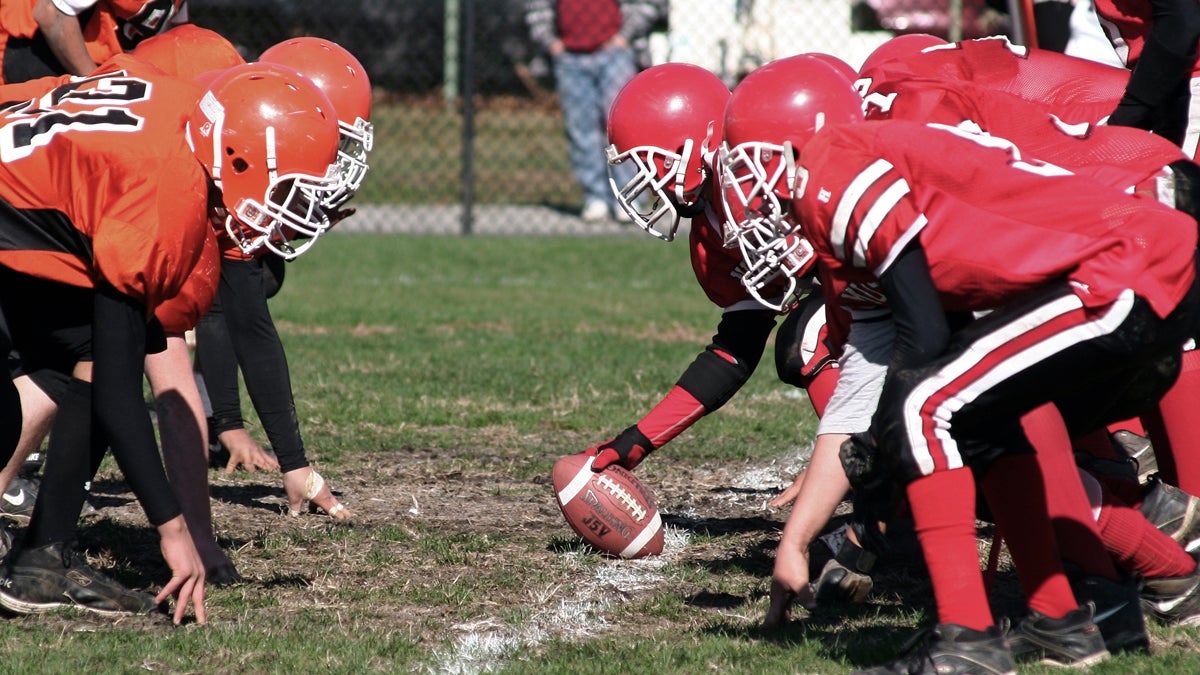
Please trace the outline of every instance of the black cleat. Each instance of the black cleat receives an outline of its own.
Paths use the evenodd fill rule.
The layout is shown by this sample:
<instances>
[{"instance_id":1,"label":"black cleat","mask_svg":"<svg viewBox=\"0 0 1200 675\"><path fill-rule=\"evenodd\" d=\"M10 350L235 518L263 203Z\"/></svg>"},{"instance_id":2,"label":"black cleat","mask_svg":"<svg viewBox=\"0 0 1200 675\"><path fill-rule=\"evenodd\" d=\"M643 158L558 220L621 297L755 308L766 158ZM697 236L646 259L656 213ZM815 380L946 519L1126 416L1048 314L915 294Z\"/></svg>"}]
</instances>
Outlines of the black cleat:
<instances>
[{"instance_id":1,"label":"black cleat","mask_svg":"<svg viewBox=\"0 0 1200 675\"><path fill-rule=\"evenodd\" d=\"M1068 574L1075 597L1082 603L1091 603L1094 608L1093 622L1099 627L1108 651L1113 654L1128 652L1148 653L1149 648L1149 637L1146 629L1138 580L1133 577L1126 577L1116 580L1111 580L1095 575L1077 576Z\"/></svg>"},{"instance_id":2,"label":"black cleat","mask_svg":"<svg viewBox=\"0 0 1200 675\"><path fill-rule=\"evenodd\" d=\"M892 674L915 675L1014 675L1016 671L1015 661L1002 632L993 626L984 631L978 631L956 624L940 624L918 634L910 641L901 657L891 663L855 672L859 675L887 675Z\"/></svg>"},{"instance_id":3,"label":"black cleat","mask_svg":"<svg viewBox=\"0 0 1200 675\"><path fill-rule=\"evenodd\" d=\"M13 613L22 614L39 613L65 607L74 607L108 617L149 613L156 609L153 596L129 589L86 564L82 556L66 543L56 542L46 546L18 551L0 574L0 605Z\"/></svg>"},{"instance_id":4,"label":"black cleat","mask_svg":"<svg viewBox=\"0 0 1200 675\"><path fill-rule=\"evenodd\" d=\"M1157 472L1158 468L1156 457L1151 442L1148 438L1127 430L1122 429L1114 432L1110 436L1110 440L1117 453L1130 459L1135 467L1136 479L1140 482L1145 482L1149 476Z\"/></svg>"},{"instance_id":5,"label":"black cleat","mask_svg":"<svg viewBox=\"0 0 1200 675\"><path fill-rule=\"evenodd\" d=\"M1170 536L1190 553L1195 553L1200 547L1200 499L1164 482L1155 475L1149 482L1149 488L1139 508L1145 517L1161 531Z\"/></svg>"},{"instance_id":6,"label":"black cleat","mask_svg":"<svg viewBox=\"0 0 1200 675\"><path fill-rule=\"evenodd\" d=\"M1191 626L1200 625L1200 566L1192 574L1176 577L1163 577L1144 580L1141 592L1141 604L1146 614L1163 623L1180 626Z\"/></svg>"},{"instance_id":7,"label":"black cleat","mask_svg":"<svg viewBox=\"0 0 1200 675\"><path fill-rule=\"evenodd\" d=\"M1014 655L1017 662L1035 662L1045 665L1073 668L1087 668L1108 658L1110 654L1105 645L1104 639L1093 619L1094 608L1089 602L1059 619L1052 619L1033 610L1006 633Z\"/></svg>"},{"instance_id":8,"label":"black cleat","mask_svg":"<svg viewBox=\"0 0 1200 675\"><path fill-rule=\"evenodd\" d=\"M873 581L871 577L854 571L844 566L835 559L831 559L824 566L817 580L811 584L816 603L842 602L857 603L864 603L873 587Z\"/></svg>"},{"instance_id":9,"label":"black cleat","mask_svg":"<svg viewBox=\"0 0 1200 675\"><path fill-rule=\"evenodd\" d=\"M6 491L0 497L0 515L24 523L28 522L33 512L40 482L37 478L27 478L19 475L14 477Z\"/></svg>"}]
</instances>

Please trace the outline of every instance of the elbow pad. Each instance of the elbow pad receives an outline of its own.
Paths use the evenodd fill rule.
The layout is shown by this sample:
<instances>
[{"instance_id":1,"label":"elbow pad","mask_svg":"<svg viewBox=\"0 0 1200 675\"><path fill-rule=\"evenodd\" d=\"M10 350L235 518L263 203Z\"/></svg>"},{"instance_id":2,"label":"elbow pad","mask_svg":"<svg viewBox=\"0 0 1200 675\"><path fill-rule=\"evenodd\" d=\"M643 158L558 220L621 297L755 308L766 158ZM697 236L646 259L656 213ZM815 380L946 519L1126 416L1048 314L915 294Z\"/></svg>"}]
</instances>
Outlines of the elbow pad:
<instances>
[{"instance_id":1,"label":"elbow pad","mask_svg":"<svg viewBox=\"0 0 1200 675\"><path fill-rule=\"evenodd\" d=\"M775 363L778 377L784 383L806 389L821 371L837 363L829 350L823 298L818 294L810 294L803 299L798 306L787 315L776 334L775 351Z\"/></svg>"},{"instance_id":2,"label":"elbow pad","mask_svg":"<svg viewBox=\"0 0 1200 675\"><path fill-rule=\"evenodd\" d=\"M745 383L753 373L754 366L713 345L711 345L695 359L678 381L677 386L686 391L702 404L707 412L711 412L723 406Z\"/></svg>"}]
</instances>

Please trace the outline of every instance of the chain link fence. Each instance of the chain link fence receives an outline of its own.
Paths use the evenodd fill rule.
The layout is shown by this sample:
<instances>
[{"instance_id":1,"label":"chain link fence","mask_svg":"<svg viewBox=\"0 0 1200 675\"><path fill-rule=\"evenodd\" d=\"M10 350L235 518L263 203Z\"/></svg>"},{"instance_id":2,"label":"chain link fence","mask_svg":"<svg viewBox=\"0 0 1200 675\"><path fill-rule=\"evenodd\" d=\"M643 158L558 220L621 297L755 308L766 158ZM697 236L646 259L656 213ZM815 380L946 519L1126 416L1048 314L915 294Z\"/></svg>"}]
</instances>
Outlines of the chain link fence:
<instances>
[{"instance_id":1,"label":"chain link fence","mask_svg":"<svg viewBox=\"0 0 1200 675\"><path fill-rule=\"evenodd\" d=\"M369 175L354 203L360 212L341 227L363 231L431 233L522 233L617 232L633 229L615 222L581 222L582 192L572 174L550 56L532 42L526 20L526 0L189 0L192 21L227 36L249 60L274 43L291 36L312 35L334 40L355 54L364 65L376 90L372 116L377 135ZM766 61L800 52L820 51L836 55L857 68L875 46L901 32L930 32L951 40L1012 33L1005 0L663 0L662 12L640 53L643 63L688 62L709 68L732 87L742 75Z\"/></svg>"}]
</instances>

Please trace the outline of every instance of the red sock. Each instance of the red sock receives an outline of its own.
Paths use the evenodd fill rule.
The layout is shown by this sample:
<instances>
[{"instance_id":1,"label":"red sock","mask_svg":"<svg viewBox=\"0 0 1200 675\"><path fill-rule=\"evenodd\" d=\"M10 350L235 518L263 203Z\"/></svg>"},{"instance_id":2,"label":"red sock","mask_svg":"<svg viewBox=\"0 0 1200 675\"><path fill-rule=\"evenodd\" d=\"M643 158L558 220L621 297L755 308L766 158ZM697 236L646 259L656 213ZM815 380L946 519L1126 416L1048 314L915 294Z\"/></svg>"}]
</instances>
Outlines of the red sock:
<instances>
[{"instance_id":1,"label":"red sock","mask_svg":"<svg viewBox=\"0 0 1200 675\"><path fill-rule=\"evenodd\" d=\"M1136 509L1120 503L1107 503L1102 506L1098 520L1105 546L1124 569L1137 572L1148 578L1185 576L1195 571L1196 562L1178 543L1155 527Z\"/></svg>"},{"instance_id":2,"label":"red sock","mask_svg":"<svg viewBox=\"0 0 1200 675\"><path fill-rule=\"evenodd\" d=\"M1200 427L1195 424L1195 414L1200 408L1200 350L1190 350L1183 353L1182 370L1176 383L1159 402L1153 414L1148 414L1143 418L1153 446L1160 473L1166 482L1176 486L1191 494L1200 494L1200 453L1191 451L1200 446Z\"/></svg>"},{"instance_id":3,"label":"red sock","mask_svg":"<svg viewBox=\"0 0 1200 675\"><path fill-rule=\"evenodd\" d=\"M982 490L997 524L1004 534L1029 607L1051 618L1059 618L1079 607L1062 568L1059 550L1046 508L1044 483L1035 455L1007 455L993 463L981 482ZM1053 480L1060 480L1063 476L1054 476Z\"/></svg>"},{"instance_id":4,"label":"red sock","mask_svg":"<svg viewBox=\"0 0 1200 675\"><path fill-rule=\"evenodd\" d=\"M994 624L979 564L974 515L975 509L975 483L970 469L962 468L935 473L915 480L907 486L907 493L916 531L932 581L940 622L962 625L975 630L983 630Z\"/></svg>"},{"instance_id":5,"label":"red sock","mask_svg":"<svg viewBox=\"0 0 1200 675\"><path fill-rule=\"evenodd\" d=\"M1071 441L1061 417L1054 405L1046 404L1028 413L1020 420L1026 435L1036 451L1036 459L1042 476L1053 476L1053 480L1045 481L1045 497L1047 510L1062 557L1077 565L1084 574L1100 576L1110 580L1118 578L1116 571L1101 539L1099 529L1096 525L1089 500L1079 477L1073 454ZM1005 536L1010 537L1006 529Z\"/></svg>"},{"instance_id":6,"label":"red sock","mask_svg":"<svg viewBox=\"0 0 1200 675\"><path fill-rule=\"evenodd\" d=\"M811 381L805 389L818 417L821 417L836 385L838 377L838 369L825 366Z\"/></svg>"}]
</instances>

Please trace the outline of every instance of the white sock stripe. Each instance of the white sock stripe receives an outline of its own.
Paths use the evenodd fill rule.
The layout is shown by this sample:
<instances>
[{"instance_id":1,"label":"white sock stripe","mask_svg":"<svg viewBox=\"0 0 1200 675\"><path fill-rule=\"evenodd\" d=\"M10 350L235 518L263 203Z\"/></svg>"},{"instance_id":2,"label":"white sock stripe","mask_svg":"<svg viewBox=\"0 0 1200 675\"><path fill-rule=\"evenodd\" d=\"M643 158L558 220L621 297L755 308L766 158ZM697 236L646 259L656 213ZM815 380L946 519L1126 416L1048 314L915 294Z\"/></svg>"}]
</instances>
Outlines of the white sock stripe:
<instances>
[{"instance_id":1,"label":"white sock stripe","mask_svg":"<svg viewBox=\"0 0 1200 675\"><path fill-rule=\"evenodd\" d=\"M975 400L983 393L1034 364L1077 344L1113 332L1128 316L1134 301L1133 291L1125 290L1108 310L1094 320L1083 322L1006 355L983 374L939 404L933 413L935 428L934 432L951 468L964 466L956 443L949 433L948 422L959 409ZM903 402L903 422L914 459L923 476L932 473L934 468L933 453L923 431L923 421L919 413L926 402L974 367L1001 351L1003 347L1054 319L1083 307L1082 301L1075 294L1068 294L1018 317L972 343L971 347L933 376L920 383Z\"/></svg>"}]
</instances>

